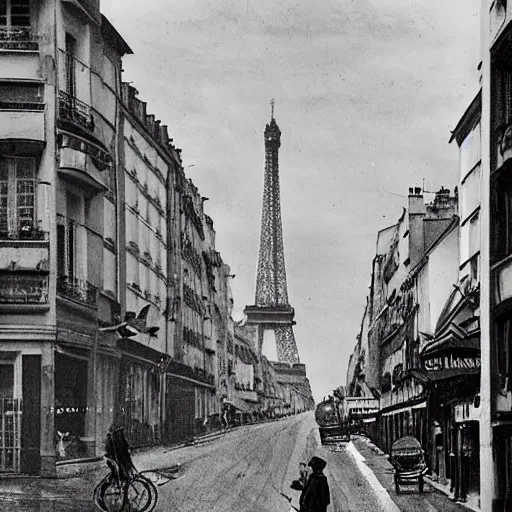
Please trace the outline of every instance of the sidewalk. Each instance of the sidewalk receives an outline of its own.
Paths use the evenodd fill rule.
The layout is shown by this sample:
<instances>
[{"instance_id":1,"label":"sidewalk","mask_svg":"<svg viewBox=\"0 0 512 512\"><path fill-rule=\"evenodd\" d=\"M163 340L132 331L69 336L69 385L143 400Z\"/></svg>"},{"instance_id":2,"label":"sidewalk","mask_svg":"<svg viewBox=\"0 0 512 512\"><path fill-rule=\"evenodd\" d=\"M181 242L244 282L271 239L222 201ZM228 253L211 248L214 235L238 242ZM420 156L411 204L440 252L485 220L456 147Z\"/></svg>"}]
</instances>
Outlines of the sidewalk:
<instances>
[{"instance_id":1,"label":"sidewalk","mask_svg":"<svg viewBox=\"0 0 512 512\"><path fill-rule=\"evenodd\" d=\"M61 464L57 467L58 479L49 479L37 477L19 476L6 476L0 479L0 510L64 512L70 511L77 512L90 512L94 509L91 500L94 488L107 472L106 462L102 459L86 462ZM132 457L134 464L139 471L154 469L165 469L178 475L183 471L186 462L178 449L189 447L192 451L196 447L213 441L237 429L230 429L199 437L192 441L171 446L160 446L137 449L132 452Z\"/></svg>"},{"instance_id":2,"label":"sidewalk","mask_svg":"<svg viewBox=\"0 0 512 512\"><path fill-rule=\"evenodd\" d=\"M372 471L379 482L386 491L397 506L400 511L407 512L411 510L422 512L420 511L431 512L435 511L450 512L467 512L468 509L481 512L474 500L471 500L466 503L455 503L449 499L445 487L432 482L426 477L424 492L420 494L417 486L403 486L399 495L396 494L393 479L394 471L385 454L368 439L363 437L352 438L352 443L359 453L365 460L365 464Z\"/></svg>"}]
</instances>

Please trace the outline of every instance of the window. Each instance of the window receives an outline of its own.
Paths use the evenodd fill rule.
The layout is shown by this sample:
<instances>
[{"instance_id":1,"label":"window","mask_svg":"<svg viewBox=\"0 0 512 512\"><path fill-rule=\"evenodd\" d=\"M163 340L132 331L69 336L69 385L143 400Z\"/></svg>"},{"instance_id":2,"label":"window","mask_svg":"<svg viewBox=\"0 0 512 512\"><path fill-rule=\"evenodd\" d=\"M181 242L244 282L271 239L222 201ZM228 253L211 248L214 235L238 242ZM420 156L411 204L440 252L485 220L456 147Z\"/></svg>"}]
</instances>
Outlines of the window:
<instances>
[{"instance_id":1,"label":"window","mask_svg":"<svg viewBox=\"0 0 512 512\"><path fill-rule=\"evenodd\" d=\"M496 364L498 372L498 392L505 393L512 390L512 356L511 352L512 336L512 317L510 316L499 320L496 324Z\"/></svg>"},{"instance_id":2,"label":"window","mask_svg":"<svg viewBox=\"0 0 512 512\"><path fill-rule=\"evenodd\" d=\"M42 87L40 84L22 83L16 83L0 82L0 109L32 109L43 110L44 108Z\"/></svg>"},{"instance_id":3,"label":"window","mask_svg":"<svg viewBox=\"0 0 512 512\"><path fill-rule=\"evenodd\" d=\"M26 27L30 26L30 0L0 0L0 26L9 27Z\"/></svg>"},{"instance_id":4,"label":"window","mask_svg":"<svg viewBox=\"0 0 512 512\"><path fill-rule=\"evenodd\" d=\"M479 282L479 256L477 255L470 260L470 279L471 285L474 285Z\"/></svg>"},{"instance_id":5,"label":"window","mask_svg":"<svg viewBox=\"0 0 512 512\"><path fill-rule=\"evenodd\" d=\"M14 394L14 363L5 363L0 360L0 399L5 398L13 398Z\"/></svg>"},{"instance_id":6,"label":"window","mask_svg":"<svg viewBox=\"0 0 512 512\"><path fill-rule=\"evenodd\" d=\"M494 78L494 104L495 108L494 115L494 123L496 129L501 125L508 126L512 121L512 69L506 65L506 63L498 60L495 65Z\"/></svg>"},{"instance_id":7,"label":"window","mask_svg":"<svg viewBox=\"0 0 512 512\"><path fill-rule=\"evenodd\" d=\"M66 44L66 56L65 60L66 72L66 91L69 96L74 97L76 96L76 82L75 65L76 43L76 39L68 33L66 33L65 46Z\"/></svg>"},{"instance_id":8,"label":"window","mask_svg":"<svg viewBox=\"0 0 512 512\"><path fill-rule=\"evenodd\" d=\"M498 56L494 60L494 68L492 74L492 88L491 109L493 131L492 135L493 139L492 148L492 171L502 166L504 162L510 158L510 151L512 148L512 68L505 58Z\"/></svg>"},{"instance_id":9,"label":"window","mask_svg":"<svg viewBox=\"0 0 512 512\"><path fill-rule=\"evenodd\" d=\"M11 236L18 238L31 233L35 228L35 162L34 158L6 157L0 156L0 237Z\"/></svg>"},{"instance_id":10,"label":"window","mask_svg":"<svg viewBox=\"0 0 512 512\"><path fill-rule=\"evenodd\" d=\"M57 271L59 276L66 276L71 279L76 278L76 266L77 242L77 226L75 222L62 216L58 216L57 233Z\"/></svg>"},{"instance_id":11,"label":"window","mask_svg":"<svg viewBox=\"0 0 512 512\"><path fill-rule=\"evenodd\" d=\"M492 237L492 253L491 258L493 262L499 261L512 253L512 180L506 176L502 176L495 181L492 188L493 194L493 204L491 222L492 229L491 233Z\"/></svg>"}]
</instances>

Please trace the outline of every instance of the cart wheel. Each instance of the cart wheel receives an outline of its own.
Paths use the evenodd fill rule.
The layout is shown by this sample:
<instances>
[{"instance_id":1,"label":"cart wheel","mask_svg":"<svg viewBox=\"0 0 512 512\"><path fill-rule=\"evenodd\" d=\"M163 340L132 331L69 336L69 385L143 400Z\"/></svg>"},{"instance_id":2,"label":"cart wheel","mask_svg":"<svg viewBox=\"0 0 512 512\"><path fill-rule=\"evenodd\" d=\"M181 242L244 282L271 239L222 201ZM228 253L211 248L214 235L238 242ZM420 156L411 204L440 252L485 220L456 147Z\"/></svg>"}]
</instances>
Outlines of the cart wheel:
<instances>
[{"instance_id":1,"label":"cart wheel","mask_svg":"<svg viewBox=\"0 0 512 512\"><path fill-rule=\"evenodd\" d=\"M424 487L424 480L423 475L420 475L419 480L419 492L422 493L423 493Z\"/></svg>"},{"instance_id":2,"label":"cart wheel","mask_svg":"<svg viewBox=\"0 0 512 512\"><path fill-rule=\"evenodd\" d=\"M399 485L398 478L395 474L394 480L395 486L395 490L397 495L400 494L400 490Z\"/></svg>"}]
</instances>

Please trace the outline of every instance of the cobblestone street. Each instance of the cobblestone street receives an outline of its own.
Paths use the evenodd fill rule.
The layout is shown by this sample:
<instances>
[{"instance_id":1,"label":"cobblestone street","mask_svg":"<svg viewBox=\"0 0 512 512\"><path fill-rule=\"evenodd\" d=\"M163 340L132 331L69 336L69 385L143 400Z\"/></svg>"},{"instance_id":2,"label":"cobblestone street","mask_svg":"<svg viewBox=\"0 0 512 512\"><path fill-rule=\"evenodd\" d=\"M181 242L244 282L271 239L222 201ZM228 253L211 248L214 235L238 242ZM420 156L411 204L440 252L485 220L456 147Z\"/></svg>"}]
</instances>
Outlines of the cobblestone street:
<instances>
[{"instance_id":1,"label":"cobblestone street","mask_svg":"<svg viewBox=\"0 0 512 512\"><path fill-rule=\"evenodd\" d=\"M384 456L378 455L361 440L354 440L354 445L387 492L379 490L356 458L352 447L342 446L331 451L319 445L317 430L311 413L284 420L238 428L207 442L175 449L157 448L135 453L133 459L139 471L180 465L179 478L159 488L159 501L155 511L200 512L242 511L251 512L289 510L289 505L278 491L293 497L293 505L298 506L299 493L290 489L290 482L298 476L298 464L316 454L326 459L328 464L325 472L329 480L331 491L331 512L379 511L394 512L400 511L453 512L468 510L450 501L444 495L427 485L423 495L411 491L396 496L392 487L392 472ZM61 466L61 478L56 480L16 478L0 479L0 509L16 512L91 512L95 509L92 499L92 489L106 471L102 463Z\"/></svg>"}]
</instances>

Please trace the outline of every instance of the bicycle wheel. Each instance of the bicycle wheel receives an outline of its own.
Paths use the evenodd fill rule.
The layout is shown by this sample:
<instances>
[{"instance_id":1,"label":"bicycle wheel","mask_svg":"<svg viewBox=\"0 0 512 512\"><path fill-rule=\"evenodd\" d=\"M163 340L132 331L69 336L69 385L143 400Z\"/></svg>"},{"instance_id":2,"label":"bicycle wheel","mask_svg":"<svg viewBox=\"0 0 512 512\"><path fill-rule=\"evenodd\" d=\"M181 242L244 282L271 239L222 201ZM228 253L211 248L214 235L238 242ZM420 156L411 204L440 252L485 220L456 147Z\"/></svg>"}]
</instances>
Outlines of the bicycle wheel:
<instances>
[{"instance_id":1,"label":"bicycle wheel","mask_svg":"<svg viewBox=\"0 0 512 512\"><path fill-rule=\"evenodd\" d=\"M123 510L125 499L125 495L121 486L108 475L97 485L94 491L94 503L99 510L103 512L122 512Z\"/></svg>"},{"instance_id":2,"label":"bicycle wheel","mask_svg":"<svg viewBox=\"0 0 512 512\"><path fill-rule=\"evenodd\" d=\"M158 500L158 488L154 481L149 478L143 474L139 473L136 478L138 478L144 480L149 486L151 490L152 500L152 510L155 508Z\"/></svg>"},{"instance_id":3,"label":"bicycle wheel","mask_svg":"<svg viewBox=\"0 0 512 512\"><path fill-rule=\"evenodd\" d=\"M123 512L152 512L156 506L158 494L155 486L145 477L139 475L127 482L124 491L124 505Z\"/></svg>"}]
</instances>

